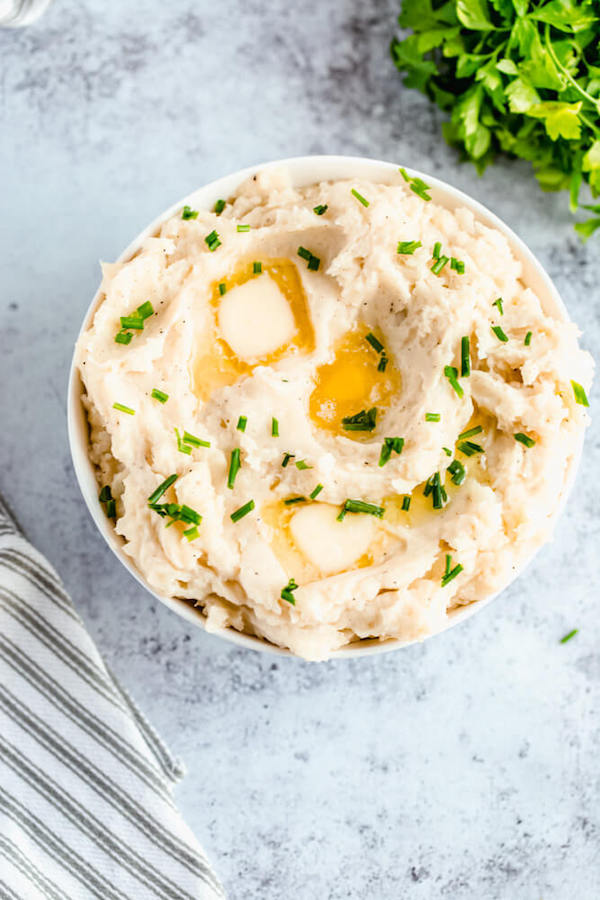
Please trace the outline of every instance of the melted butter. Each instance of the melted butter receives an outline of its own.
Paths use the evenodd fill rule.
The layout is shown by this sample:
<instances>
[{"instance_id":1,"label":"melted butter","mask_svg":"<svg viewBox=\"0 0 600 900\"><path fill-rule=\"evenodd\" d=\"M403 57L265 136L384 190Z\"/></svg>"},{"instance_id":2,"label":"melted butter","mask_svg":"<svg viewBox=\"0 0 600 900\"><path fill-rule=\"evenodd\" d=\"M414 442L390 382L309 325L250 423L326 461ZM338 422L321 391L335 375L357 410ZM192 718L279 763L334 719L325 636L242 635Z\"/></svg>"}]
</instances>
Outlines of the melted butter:
<instances>
[{"instance_id":1,"label":"melted butter","mask_svg":"<svg viewBox=\"0 0 600 900\"><path fill-rule=\"evenodd\" d=\"M401 377L392 360L388 359L384 373L377 370L380 356L366 340L369 328L362 326L348 332L336 346L334 361L320 366L316 373L314 389L310 396L309 407L312 420L319 427L354 440L371 440L375 432L345 431L341 419L354 415L362 410L377 406L379 422L383 413L401 389ZM377 330L372 332L385 347L385 338Z\"/></svg>"},{"instance_id":2,"label":"melted butter","mask_svg":"<svg viewBox=\"0 0 600 900\"><path fill-rule=\"evenodd\" d=\"M235 383L242 376L250 374L255 366L275 364L286 355L313 352L315 343L313 329L307 300L297 268L291 260L283 258L260 259L262 268L261 273L254 273L254 260L242 263L232 272L225 274L211 285L209 293L212 316L211 325L202 335L192 366L192 389L201 400L206 400L215 389ZM218 309L223 296L220 285L225 284L225 292L244 284L263 273L269 274L289 304L296 327L295 334L288 343L251 364L239 359L220 335L217 323Z\"/></svg>"},{"instance_id":3,"label":"melted butter","mask_svg":"<svg viewBox=\"0 0 600 900\"><path fill-rule=\"evenodd\" d=\"M285 505L284 501L276 501L264 505L261 510L261 522L267 526L267 538L276 556L289 577L293 577L298 584L304 584L325 577L324 573L305 556L297 546L292 535L290 524L294 515L302 504ZM373 550L371 546L348 570L367 567L373 564ZM329 572L325 575L340 574ZM373 546L378 542L374 539ZM344 523L339 523L342 529Z\"/></svg>"}]
</instances>

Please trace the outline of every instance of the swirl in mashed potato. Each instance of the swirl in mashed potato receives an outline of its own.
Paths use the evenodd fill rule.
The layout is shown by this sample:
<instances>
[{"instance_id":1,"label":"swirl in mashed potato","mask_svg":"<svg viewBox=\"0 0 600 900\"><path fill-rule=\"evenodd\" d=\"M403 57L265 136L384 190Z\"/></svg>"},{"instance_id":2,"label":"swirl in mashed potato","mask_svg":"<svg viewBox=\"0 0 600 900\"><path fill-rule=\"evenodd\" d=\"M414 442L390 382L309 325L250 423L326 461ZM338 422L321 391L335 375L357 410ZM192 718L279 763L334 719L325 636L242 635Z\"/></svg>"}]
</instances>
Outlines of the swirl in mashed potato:
<instances>
[{"instance_id":1,"label":"swirl in mashed potato","mask_svg":"<svg viewBox=\"0 0 600 900\"><path fill-rule=\"evenodd\" d=\"M576 326L551 316L521 278L521 267L502 233L479 223L469 211L443 209L399 174L395 184L341 181L294 189L285 170L270 171L248 180L221 211L179 211L125 263L104 265L101 302L76 351L90 426L90 451L106 506L127 553L156 593L195 602L212 630L230 627L260 636L309 659L322 659L343 645L365 638L412 640L441 629L452 610L498 592L539 545L546 540L587 420L584 403L592 372L591 358L578 348Z\"/></svg>"}]
</instances>

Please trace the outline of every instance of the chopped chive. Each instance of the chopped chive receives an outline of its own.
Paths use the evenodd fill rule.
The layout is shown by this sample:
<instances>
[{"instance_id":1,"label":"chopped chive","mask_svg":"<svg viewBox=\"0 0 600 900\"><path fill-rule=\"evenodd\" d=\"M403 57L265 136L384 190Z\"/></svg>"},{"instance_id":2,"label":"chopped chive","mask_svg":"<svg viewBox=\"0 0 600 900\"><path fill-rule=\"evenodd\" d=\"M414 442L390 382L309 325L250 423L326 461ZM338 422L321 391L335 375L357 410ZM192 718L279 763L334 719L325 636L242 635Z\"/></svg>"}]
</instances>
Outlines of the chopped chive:
<instances>
[{"instance_id":1,"label":"chopped chive","mask_svg":"<svg viewBox=\"0 0 600 900\"><path fill-rule=\"evenodd\" d=\"M155 504L168 489L179 477L177 474L172 474L160 484L148 498L148 504Z\"/></svg>"},{"instance_id":2,"label":"chopped chive","mask_svg":"<svg viewBox=\"0 0 600 900\"><path fill-rule=\"evenodd\" d=\"M466 470L463 464L458 459L454 459L451 464L447 468L447 472L449 472L451 476L451 481L456 485L460 485L464 482L466 475Z\"/></svg>"},{"instance_id":3,"label":"chopped chive","mask_svg":"<svg viewBox=\"0 0 600 900\"><path fill-rule=\"evenodd\" d=\"M411 179L411 178L406 171L406 169L402 167L399 167L399 171L401 174L405 182L410 183Z\"/></svg>"},{"instance_id":4,"label":"chopped chive","mask_svg":"<svg viewBox=\"0 0 600 900\"><path fill-rule=\"evenodd\" d=\"M179 429L176 426L174 429L176 435L178 451L188 455L190 455L192 451L191 445L184 443L180 435Z\"/></svg>"},{"instance_id":5,"label":"chopped chive","mask_svg":"<svg viewBox=\"0 0 600 900\"><path fill-rule=\"evenodd\" d=\"M432 255L434 259L439 259L441 254L442 245L441 242L436 242L433 249Z\"/></svg>"},{"instance_id":6,"label":"chopped chive","mask_svg":"<svg viewBox=\"0 0 600 900\"><path fill-rule=\"evenodd\" d=\"M183 441L185 444L189 444L196 448L201 447L210 447L212 442L203 440L196 437L188 432L184 430Z\"/></svg>"},{"instance_id":7,"label":"chopped chive","mask_svg":"<svg viewBox=\"0 0 600 900\"><path fill-rule=\"evenodd\" d=\"M381 353L384 349L383 345L375 336L371 331L366 335L366 339L373 348L377 353Z\"/></svg>"},{"instance_id":8,"label":"chopped chive","mask_svg":"<svg viewBox=\"0 0 600 900\"><path fill-rule=\"evenodd\" d=\"M502 342L508 342L509 339L501 327L502 326L491 326L491 329L499 340Z\"/></svg>"},{"instance_id":9,"label":"chopped chive","mask_svg":"<svg viewBox=\"0 0 600 900\"><path fill-rule=\"evenodd\" d=\"M114 409L130 415L134 415L136 411L122 404L116 402L112 404Z\"/></svg>"},{"instance_id":10,"label":"chopped chive","mask_svg":"<svg viewBox=\"0 0 600 900\"><path fill-rule=\"evenodd\" d=\"M438 258L432 267L431 265L431 270L435 275L439 276L446 265L449 261L449 257L444 255Z\"/></svg>"},{"instance_id":11,"label":"chopped chive","mask_svg":"<svg viewBox=\"0 0 600 900\"><path fill-rule=\"evenodd\" d=\"M457 274L464 274L465 270L465 265L464 261L459 260L452 256L450 261L451 269L457 272Z\"/></svg>"},{"instance_id":12,"label":"chopped chive","mask_svg":"<svg viewBox=\"0 0 600 900\"><path fill-rule=\"evenodd\" d=\"M445 572L446 576L451 570L451 562L452 558L450 554L446 554L445 560L446 559Z\"/></svg>"},{"instance_id":13,"label":"chopped chive","mask_svg":"<svg viewBox=\"0 0 600 900\"><path fill-rule=\"evenodd\" d=\"M385 351L381 354L377 369L378 371L384 373L387 366L388 361L388 357L386 356Z\"/></svg>"},{"instance_id":14,"label":"chopped chive","mask_svg":"<svg viewBox=\"0 0 600 900\"><path fill-rule=\"evenodd\" d=\"M216 215L220 215L224 209L226 205L226 201L223 199L218 199L215 203L214 207L214 211Z\"/></svg>"},{"instance_id":15,"label":"chopped chive","mask_svg":"<svg viewBox=\"0 0 600 900\"><path fill-rule=\"evenodd\" d=\"M377 408L374 407L368 410L363 409L355 415L342 418L342 426L345 431L371 431L375 429L376 425Z\"/></svg>"},{"instance_id":16,"label":"chopped chive","mask_svg":"<svg viewBox=\"0 0 600 900\"><path fill-rule=\"evenodd\" d=\"M230 464L228 473L227 486L229 489L233 489L236 476L241 467L240 456L240 448L236 448L231 451Z\"/></svg>"},{"instance_id":17,"label":"chopped chive","mask_svg":"<svg viewBox=\"0 0 600 900\"><path fill-rule=\"evenodd\" d=\"M439 422L441 419L441 414L437 413L426 412L425 415L425 420L428 422Z\"/></svg>"},{"instance_id":18,"label":"chopped chive","mask_svg":"<svg viewBox=\"0 0 600 900\"><path fill-rule=\"evenodd\" d=\"M323 489L324 488L323 484L319 483L318 483L309 496L312 500L316 499L316 498Z\"/></svg>"},{"instance_id":19,"label":"chopped chive","mask_svg":"<svg viewBox=\"0 0 600 900\"><path fill-rule=\"evenodd\" d=\"M410 508L411 500L411 496L409 495L404 495L403 498L401 507L402 511L404 511L408 512Z\"/></svg>"},{"instance_id":20,"label":"chopped chive","mask_svg":"<svg viewBox=\"0 0 600 900\"><path fill-rule=\"evenodd\" d=\"M501 297L498 297L492 304L492 306L496 306L499 312L500 316L504 316L503 305L503 301Z\"/></svg>"},{"instance_id":21,"label":"chopped chive","mask_svg":"<svg viewBox=\"0 0 600 900\"><path fill-rule=\"evenodd\" d=\"M458 440L467 439L483 432L483 429L481 425L477 425L463 432L458 435Z\"/></svg>"},{"instance_id":22,"label":"chopped chive","mask_svg":"<svg viewBox=\"0 0 600 900\"><path fill-rule=\"evenodd\" d=\"M327 210L329 205L325 204L319 204L313 208L313 212L317 215L320 216L324 214Z\"/></svg>"},{"instance_id":23,"label":"chopped chive","mask_svg":"<svg viewBox=\"0 0 600 900\"><path fill-rule=\"evenodd\" d=\"M468 440L458 443L457 448L458 450L468 457L475 455L477 453L481 453L485 452L482 446L474 442Z\"/></svg>"},{"instance_id":24,"label":"chopped chive","mask_svg":"<svg viewBox=\"0 0 600 900\"><path fill-rule=\"evenodd\" d=\"M312 254L312 252L301 246L299 247L297 252L299 256L307 261L307 265L308 269L315 271L319 270L320 259Z\"/></svg>"},{"instance_id":25,"label":"chopped chive","mask_svg":"<svg viewBox=\"0 0 600 900\"><path fill-rule=\"evenodd\" d=\"M274 437L279 437L279 425L278 420L274 417L272 418L271 435Z\"/></svg>"},{"instance_id":26,"label":"chopped chive","mask_svg":"<svg viewBox=\"0 0 600 900\"><path fill-rule=\"evenodd\" d=\"M465 395L463 389L457 380L458 376L458 371L455 367L451 366L444 366L444 374L447 378L451 386L460 399Z\"/></svg>"},{"instance_id":27,"label":"chopped chive","mask_svg":"<svg viewBox=\"0 0 600 900\"><path fill-rule=\"evenodd\" d=\"M525 346L529 346L531 343L532 336L532 332L528 331L525 337L524 342Z\"/></svg>"},{"instance_id":28,"label":"chopped chive","mask_svg":"<svg viewBox=\"0 0 600 900\"><path fill-rule=\"evenodd\" d=\"M110 519L116 518L116 501L111 498L106 503L105 509L107 517Z\"/></svg>"},{"instance_id":29,"label":"chopped chive","mask_svg":"<svg viewBox=\"0 0 600 900\"><path fill-rule=\"evenodd\" d=\"M405 255L412 255L418 248L422 247L422 241L413 240L411 241L400 241L397 246L397 253Z\"/></svg>"},{"instance_id":30,"label":"chopped chive","mask_svg":"<svg viewBox=\"0 0 600 900\"><path fill-rule=\"evenodd\" d=\"M312 256L308 262L308 269L314 271L318 271L320 264L320 260L317 256Z\"/></svg>"},{"instance_id":31,"label":"chopped chive","mask_svg":"<svg viewBox=\"0 0 600 900\"><path fill-rule=\"evenodd\" d=\"M447 456L452 456L452 452L450 448L444 447L442 449Z\"/></svg>"},{"instance_id":32,"label":"chopped chive","mask_svg":"<svg viewBox=\"0 0 600 900\"><path fill-rule=\"evenodd\" d=\"M106 485L107 486L103 486L99 494L99 500L102 504L112 499L112 494L110 486Z\"/></svg>"},{"instance_id":33,"label":"chopped chive","mask_svg":"<svg viewBox=\"0 0 600 900\"><path fill-rule=\"evenodd\" d=\"M364 207L368 207L370 205L368 200L360 194L357 190L353 188L351 191L351 193Z\"/></svg>"},{"instance_id":34,"label":"chopped chive","mask_svg":"<svg viewBox=\"0 0 600 900\"><path fill-rule=\"evenodd\" d=\"M456 576L462 572L464 568L461 564L457 564L454 568L450 569L447 556L446 571L444 575L441 580L441 586L444 587L453 580ZM451 563L451 556L450 558L450 565Z\"/></svg>"},{"instance_id":35,"label":"chopped chive","mask_svg":"<svg viewBox=\"0 0 600 900\"><path fill-rule=\"evenodd\" d=\"M169 399L169 395L160 390L156 388L152 388L151 397L155 399L164 404Z\"/></svg>"},{"instance_id":36,"label":"chopped chive","mask_svg":"<svg viewBox=\"0 0 600 900\"><path fill-rule=\"evenodd\" d=\"M236 228L238 233L249 232L251 228L250 224L237 224Z\"/></svg>"},{"instance_id":37,"label":"chopped chive","mask_svg":"<svg viewBox=\"0 0 600 900\"><path fill-rule=\"evenodd\" d=\"M392 453L401 454L404 446L404 439L400 437L385 437L382 446L378 463L379 467L382 467L390 460Z\"/></svg>"},{"instance_id":38,"label":"chopped chive","mask_svg":"<svg viewBox=\"0 0 600 900\"><path fill-rule=\"evenodd\" d=\"M295 496L284 500L284 505L291 505L302 502L307 502L307 497L298 495L300 496Z\"/></svg>"},{"instance_id":39,"label":"chopped chive","mask_svg":"<svg viewBox=\"0 0 600 900\"><path fill-rule=\"evenodd\" d=\"M199 525L202 520L202 516L194 510L185 504L183 504L179 507L178 514L178 519L189 524Z\"/></svg>"},{"instance_id":40,"label":"chopped chive","mask_svg":"<svg viewBox=\"0 0 600 900\"><path fill-rule=\"evenodd\" d=\"M434 510L443 508L443 504L447 501L447 496L441 482L441 477L439 471L434 474L430 480L432 491L432 502Z\"/></svg>"},{"instance_id":41,"label":"chopped chive","mask_svg":"<svg viewBox=\"0 0 600 900\"><path fill-rule=\"evenodd\" d=\"M424 200L429 202L431 198L426 192L431 189L422 179L415 177L409 176L404 168L400 167L399 170L403 178L408 184L411 190Z\"/></svg>"},{"instance_id":42,"label":"chopped chive","mask_svg":"<svg viewBox=\"0 0 600 900\"><path fill-rule=\"evenodd\" d=\"M362 513L372 515L378 518L383 518L385 512L385 508L377 505L360 500L347 499L344 504L342 509L337 517L338 521L342 521L347 513Z\"/></svg>"},{"instance_id":43,"label":"chopped chive","mask_svg":"<svg viewBox=\"0 0 600 900\"><path fill-rule=\"evenodd\" d=\"M285 600L292 605L295 605L295 599L292 592L298 589L298 586L293 578L291 578L285 588L282 589L281 594L281 599Z\"/></svg>"},{"instance_id":44,"label":"chopped chive","mask_svg":"<svg viewBox=\"0 0 600 900\"><path fill-rule=\"evenodd\" d=\"M204 240L207 245L209 250L213 252L221 245L221 241L219 236L216 230L214 230L206 236Z\"/></svg>"},{"instance_id":45,"label":"chopped chive","mask_svg":"<svg viewBox=\"0 0 600 900\"><path fill-rule=\"evenodd\" d=\"M469 376L471 371L470 354L470 341L469 336L463 336L461 339L461 376Z\"/></svg>"},{"instance_id":46,"label":"chopped chive","mask_svg":"<svg viewBox=\"0 0 600 900\"><path fill-rule=\"evenodd\" d=\"M183 531L183 534L189 542L194 540L199 537L198 525L194 525L189 528Z\"/></svg>"},{"instance_id":47,"label":"chopped chive","mask_svg":"<svg viewBox=\"0 0 600 900\"><path fill-rule=\"evenodd\" d=\"M559 643L562 644L566 643L570 640L578 633L579 629L575 628L561 638Z\"/></svg>"},{"instance_id":48,"label":"chopped chive","mask_svg":"<svg viewBox=\"0 0 600 900\"><path fill-rule=\"evenodd\" d=\"M199 214L197 210L192 210L190 206L184 205L182 213L182 219L187 220L196 219Z\"/></svg>"},{"instance_id":49,"label":"chopped chive","mask_svg":"<svg viewBox=\"0 0 600 900\"><path fill-rule=\"evenodd\" d=\"M120 317L121 328L126 329L143 330L144 326L144 321L140 316L133 314L135 315L123 316Z\"/></svg>"},{"instance_id":50,"label":"chopped chive","mask_svg":"<svg viewBox=\"0 0 600 900\"><path fill-rule=\"evenodd\" d=\"M253 510L254 510L255 506L254 500L250 500L245 504L232 513L230 517L233 522L236 523L245 516Z\"/></svg>"},{"instance_id":51,"label":"chopped chive","mask_svg":"<svg viewBox=\"0 0 600 900\"><path fill-rule=\"evenodd\" d=\"M222 297L226 292L227 290L226 284L224 282L220 282L218 286L219 292Z\"/></svg>"},{"instance_id":52,"label":"chopped chive","mask_svg":"<svg viewBox=\"0 0 600 900\"><path fill-rule=\"evenodd\" d=\"M115 342L127 345L132 341L133 335L132 333L121 330L116 334L115 338Z\"/></svg>"},{"instance_id":53,"label":"chopped chive","mask_svg":"<svg viewBox=\"0 0 600 900\"><path fill-rule=\"evenodd\" d=\"M514 439L519 442L522 443L525 447L530 448L535 445L536 441L524 433L519 432L514 434Z\"/></svg>"},{"instance_id":54,"label":"chopped chive","mask_svg":"<svg viewBox=\"0 0 600 900\"><path fill-rule=\"evenodd\" d=\"M254 261L256 262L253 262L253 274L260 274L262 271L262 262L258 261Z\"/></svg>"},{"instance_id":55,"label":"chopped chive","mask_svg":"<svg viewBox=\"0 0 600 900\"><path fill-rule=\"evenodd\" d=\"M582 385L571 379L571 383L576 403L585 407L589 407L589 402L585 391Z\"/></svg>"},{"instance_id":56,"label":"chopped chive","mask_svg":"<svg viewBox=\"0 0 600 900\"><path fill-rule=\"evenodd\" d=\"M148 318L154 314L154 309L152 303L149 301L145 301L144 303L137 307L136 313L144 320Z\"/></svg>"},{"instance_id":57,"label":"chopped chive","mask_svg":"<svg viewBox=\"0 0 600 900\"><path fill-rule=\"evenodd\" d=\"M288 464L291 458L292 458L296 455L295 454L285 453L281 464L283 468L287 467Z\"/></svg>"},{"instance_id":58,"label":"chopped chive","mask_svg":"<svg viewBox=\"0 0 600 900\"><path fill-rule=\"evenodd\" d=\"M242 432L245 432L247 423L247 417L245 416L240 416L238 419L237 426L236 424L236 429Z\"/></svg>"},{"instance_id":59,"label":"chopped chive","mask_svg":"<svg viewBox=\"0 0 600 900\"><path fill-rule=\"evenodd\" d=\"M298 460L295 464L297 469L300 470L306 470L311 469L314 467L309 465L304 461L306 460Z\"/></svg>"},{"instance_id":60,"label":"chopped chive","mask_svg":"<svg viewBox=\"0 0 600 900\"><path fill-rule=\"evenodd\" d=\"M310 259L312 255L310 251L305 248L301 246L297 249L297 253L299 256L307 261L310 260Z\"/></svg>"}]
</instances>

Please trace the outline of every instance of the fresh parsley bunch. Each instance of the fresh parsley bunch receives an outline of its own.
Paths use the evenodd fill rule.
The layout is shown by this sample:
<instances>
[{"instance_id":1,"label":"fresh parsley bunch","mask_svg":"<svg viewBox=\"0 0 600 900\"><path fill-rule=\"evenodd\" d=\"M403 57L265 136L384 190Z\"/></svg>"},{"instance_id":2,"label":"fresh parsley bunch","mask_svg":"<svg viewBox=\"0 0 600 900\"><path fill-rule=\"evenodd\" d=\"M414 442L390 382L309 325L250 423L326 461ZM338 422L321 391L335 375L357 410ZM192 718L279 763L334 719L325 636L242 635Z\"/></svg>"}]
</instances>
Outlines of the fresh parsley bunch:
<instances>
[{"instance_id":1,"label":"fresh parsley bunch","mask_svg":"<svg viewBox=\"0 0 600 900\"><path fill-rule=\"evenodd\" d=\"M400 27L413 32L409 36L392 42L392 54L399 71L406 72L405 85L422 91L451 116L442 128L446 139L475 164L481 173L500 151L530 161L542 189L550 191L569 189L571 212L580 206L596 215L574 226L584 241L600 226L600 205L578 204L582 182L588 183L593 198L600 196L600 0L402 0Z\"/></svg>"}]
</instances>

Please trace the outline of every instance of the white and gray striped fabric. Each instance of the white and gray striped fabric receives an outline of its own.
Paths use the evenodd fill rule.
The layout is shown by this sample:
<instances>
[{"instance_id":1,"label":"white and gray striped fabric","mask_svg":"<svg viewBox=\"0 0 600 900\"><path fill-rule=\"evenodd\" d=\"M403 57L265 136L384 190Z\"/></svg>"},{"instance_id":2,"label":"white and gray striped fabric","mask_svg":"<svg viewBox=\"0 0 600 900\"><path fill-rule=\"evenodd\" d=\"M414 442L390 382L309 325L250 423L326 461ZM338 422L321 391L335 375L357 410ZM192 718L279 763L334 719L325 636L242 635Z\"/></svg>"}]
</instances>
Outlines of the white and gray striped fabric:
<instances>
[{"instance_id":1,"label":"white and gray striped fabric","mask_svg":"<svg viewBox=\"0 0 600 900\"><path fill-rule=\"evenodd\" d=\"M0 898L8 900L86 900L93 897L103 900L214 900L225 895L198 843L174 806L170 791L183 770L106 667L57 576L46 560L25 540L0 497Z\"/></svg>"}]
</instances>

